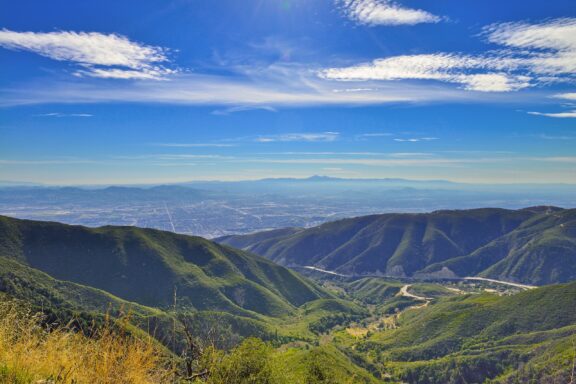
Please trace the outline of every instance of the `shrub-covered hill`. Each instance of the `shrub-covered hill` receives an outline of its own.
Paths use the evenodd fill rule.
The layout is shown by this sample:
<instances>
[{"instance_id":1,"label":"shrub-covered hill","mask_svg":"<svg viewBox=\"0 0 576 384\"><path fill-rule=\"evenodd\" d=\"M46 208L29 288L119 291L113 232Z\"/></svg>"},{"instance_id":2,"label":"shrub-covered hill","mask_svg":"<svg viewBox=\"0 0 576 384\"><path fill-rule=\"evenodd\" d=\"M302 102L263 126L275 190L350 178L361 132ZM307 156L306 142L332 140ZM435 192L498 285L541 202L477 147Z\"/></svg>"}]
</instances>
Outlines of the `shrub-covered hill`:
<instances>
[{"instance_id":1,"label":"shrub-covered hill","mask_svg":"<svg viewBox=\"0 0 576 384\"><path fill-rule=\"evenodd\" d=\"M481 276L522 282L530 284L546 284L566 282L576 279L576 209L564 209L552 207L535 207L518 210L493 209L489 208L468 210L440 211L424 214L383 214L340 220L308 229L264 232L250 235L229 236L216 241L251 251L284 265L293 266L313 266L350 275L379 274L390 276L452 277Z\"/></svg>"},{"instance_id":2,"label":"shrub-covered hill","mask_svg":"<svg viewBox=\"0 0 576 384\"><path fill-rule=\"evenodd\" d=\"M309 281L296 273L258 256L214 243L201 238L174 234L169 232L131 227L103 227L95 229L49 222L40 222L0 217L0 257L8 258L44 272L57 279L68 281L104 290L120 298L148 306L167 307L173 305L175 289L179 308L195 310L214 310L249 316L265 315L272 316L281 316L293 313L295 308L307 302L329 296L325 292Z\"/></svg>"},{"instance_id":3,"label":"shrub-covered hill","mask_svg":"<svg viewBox=\"0 0 576 384\"><path fill-rule=\"evenodd\" d=\"M424 309L407 311L400 316L398 329L376 333L356 348L371 354L400 379L413 383L436 383L461 382L482 383L489 378L500 382L532 382L545 383L551 377L555 377L556 382L565 382L560 379L568 374L576 357L576 297L576 283L548 286L505 297L487 294L458 296L445 299Z\"/></svg>"},{"instance_id":4,"label":"shrub-covered hill","mask_svg":"<svg viewBox=\"0 0 576 384\"><path fill-rule=\"evenodd\" d=\"M102 324L106 318L116 319L121 318L129 320L129 324L138 327L130 329L138 334L148 333L171 350L179 353L186 348L186 336L183 330L185 326L195 330L195 337L201 340L207 335L200 328L219 330L218 338L232 338L226 343L218 343L224 345L234 345L243 337L251 336L269 340L281 338L291 333L282 329L278 333L278 326L273 318L262 316L257 318L231 314L226 312L206 311L196 311L178 307L164 309L146 306L124 300L105 291L75 283L55 279L43 272L20 263L12 259L0 257L0 303L15 300L34 311L45 314L47 324L77 324L77 329L90 330L93 326ZM323 312L310 314L311 321ZM314 305L314 301L306 304ZM319 298L320 302L327 300ZM173 328L176 321L177 327Z\"/></svg>"}]
</instances>

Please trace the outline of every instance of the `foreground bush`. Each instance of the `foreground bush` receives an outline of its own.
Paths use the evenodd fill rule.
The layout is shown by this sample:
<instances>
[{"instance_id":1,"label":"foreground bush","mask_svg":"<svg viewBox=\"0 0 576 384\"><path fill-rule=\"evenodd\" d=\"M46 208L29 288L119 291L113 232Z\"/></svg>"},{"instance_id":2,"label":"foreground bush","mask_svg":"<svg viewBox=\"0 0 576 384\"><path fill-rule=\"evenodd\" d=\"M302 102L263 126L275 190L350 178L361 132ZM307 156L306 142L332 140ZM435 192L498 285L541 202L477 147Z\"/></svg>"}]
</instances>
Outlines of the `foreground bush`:
<instances>
[{"instance_id":1,"label":"foreground bush","mask_svg":"<svg viewBox=\"0 0 576 384\"><path fill-rule=\"evenodd\" d=\"M377 381L365 374L361 374L342 355L340 358L332 356L329 352L335 352L331 348L327 351L320 347L307 351L300 350L284 351L275 350L268 344L256 338L247 338L238 346L227 353L214 349L207 350L200 362L200 372L205 374L194 383L219 384L352 384L373 383Z\"/></svg>"}]
</instances>

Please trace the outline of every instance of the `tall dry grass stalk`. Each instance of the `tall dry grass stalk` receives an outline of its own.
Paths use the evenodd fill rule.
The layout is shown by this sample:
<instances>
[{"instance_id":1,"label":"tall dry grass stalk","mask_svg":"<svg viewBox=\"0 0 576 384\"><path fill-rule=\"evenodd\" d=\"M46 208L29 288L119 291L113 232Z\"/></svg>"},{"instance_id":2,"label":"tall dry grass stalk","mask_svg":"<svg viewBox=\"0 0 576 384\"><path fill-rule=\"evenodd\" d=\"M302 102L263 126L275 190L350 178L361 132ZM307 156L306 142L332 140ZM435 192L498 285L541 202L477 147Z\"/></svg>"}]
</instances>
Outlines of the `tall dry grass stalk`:
<instances>
[{"instance_id":1,"label":"tall dry grass stalk","mask_svg":"<svg viewBox=\"0 0 576 384\"><path fill-rule=\"evenodd\" d=\"M152 337L144 336L136 337L114 331L111 322L107 321L105 326L95 331L95 336L89 338L78 332L73 332L65 327L57 327L48 331L40 325L43 316L18 308L14 302L0 303L0 382L13 384L30 383L103 384L131 383L138 384L171 382L172 372L165 364L163 352Z\"/></svg>"}]
</instances>

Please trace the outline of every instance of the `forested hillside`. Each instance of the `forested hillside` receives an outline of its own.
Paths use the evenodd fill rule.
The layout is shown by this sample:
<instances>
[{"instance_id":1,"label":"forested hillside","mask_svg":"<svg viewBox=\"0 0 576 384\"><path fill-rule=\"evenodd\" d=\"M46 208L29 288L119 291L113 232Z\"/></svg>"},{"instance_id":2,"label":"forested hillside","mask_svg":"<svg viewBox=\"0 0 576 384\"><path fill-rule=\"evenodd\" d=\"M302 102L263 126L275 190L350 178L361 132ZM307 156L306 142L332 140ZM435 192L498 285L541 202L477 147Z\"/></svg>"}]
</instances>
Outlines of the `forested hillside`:
<instances>
[{"instance_id":1,"label":"forested hillside","mask_svg":"<svg viewBox=\"0 0 576 384\"><path fill-rule=\"evenodd\" d=\"M325 293L308 280L289 270L260 257L225 246L218 245L202 238L186 236L155 230L130 227L104 227L96 229L45 222L38 222L1 217L0 222L0 256L12 259L44 272L56 279L69 281L104 290L123 299L150 306L167 307L173 304L175 289L180 307L198 310L217 310L247 316L254 314L277 316L290 314L297 307L311 300L326 297Z\"/></svg>"}]
</instances>

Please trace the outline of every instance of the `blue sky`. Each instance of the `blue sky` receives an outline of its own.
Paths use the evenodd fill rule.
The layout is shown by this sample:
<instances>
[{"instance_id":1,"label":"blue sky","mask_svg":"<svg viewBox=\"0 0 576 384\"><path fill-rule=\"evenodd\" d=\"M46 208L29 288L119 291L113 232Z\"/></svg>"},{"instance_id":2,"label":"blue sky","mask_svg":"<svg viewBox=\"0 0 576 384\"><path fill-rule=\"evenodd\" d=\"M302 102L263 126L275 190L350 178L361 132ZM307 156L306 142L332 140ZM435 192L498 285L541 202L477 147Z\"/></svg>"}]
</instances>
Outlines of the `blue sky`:
<instances>
[{"instance_id":1,"label":"blue sky","mask_svg":"<svg viewBox=\"0 0 576 384\"><path fill-rule=\"evenodd\" d=\"M264 0L92 1L22 1L0 3L0 180L66 184L149 183L215 179L231 180L270 177L305 177L316 174L340 177L395 177L487 183L576 182L576 8L572 0L533 1L381 0Z\"/></svg>"}]
</instances>

